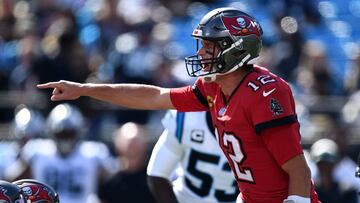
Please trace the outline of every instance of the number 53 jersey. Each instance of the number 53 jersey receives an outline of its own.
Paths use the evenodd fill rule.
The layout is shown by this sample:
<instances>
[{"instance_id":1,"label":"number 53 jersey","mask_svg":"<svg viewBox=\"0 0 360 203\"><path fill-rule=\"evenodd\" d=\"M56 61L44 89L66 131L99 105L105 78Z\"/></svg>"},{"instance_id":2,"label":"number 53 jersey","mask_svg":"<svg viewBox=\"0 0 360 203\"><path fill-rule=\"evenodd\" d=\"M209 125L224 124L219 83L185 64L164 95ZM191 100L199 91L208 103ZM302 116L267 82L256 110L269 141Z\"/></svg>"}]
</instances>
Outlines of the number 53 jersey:
<instances>
[{"instance_id":1,"label":"number 53 jersey","mask_svg":"<svg viewBox=\"0 0 360 203\"><path fill-rule=\"evenodd\" d=\"M167 113L162 121L165 129L155 146L148 166L148 175L166 178L173 182L173 189L177 198L180 203L187 203L189 202L196 203L235 202L239 192L237 188L236 182L226 159L218 145L211 122L210 114L206 112L179 112L172 110Z\"/></svg>"}]
</instances>

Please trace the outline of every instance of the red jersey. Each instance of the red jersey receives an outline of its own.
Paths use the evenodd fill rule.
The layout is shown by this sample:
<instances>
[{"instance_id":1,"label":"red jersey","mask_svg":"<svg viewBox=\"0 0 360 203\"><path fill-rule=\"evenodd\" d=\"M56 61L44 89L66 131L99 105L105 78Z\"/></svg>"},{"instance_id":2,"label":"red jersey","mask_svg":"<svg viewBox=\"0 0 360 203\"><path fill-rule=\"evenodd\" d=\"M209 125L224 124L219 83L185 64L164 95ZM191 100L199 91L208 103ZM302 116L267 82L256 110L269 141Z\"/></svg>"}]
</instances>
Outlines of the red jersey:
<instances>
[{"instance_id":1,"label":"red jersey","mask_svg":"<svg viewBox=\"0 0 360 203\"><path fill-rule=\"evenodd\" d=\"M219 86L215 83L204 83L200 77L194 85L181 88L172 89L170 96L173 104L178 111L202 111L207 110L211 112L214 126L219 144L227 158L237 181L243 200L247 203L281 203L288 195L288 175L281 167L286 161L298 155L303 153L300 141L299 125L297 120L294 101L290 87L284 80L270 72L266 69L258 66L254 66L253 70L246 75L230 96L224 95ZM318 202L316 193L312 184L311 195L312 203ZM277 130L274 132L285 132L283 133L267 133L265 137L261 135L264 130Z\"/></svg>"}]
</instances>

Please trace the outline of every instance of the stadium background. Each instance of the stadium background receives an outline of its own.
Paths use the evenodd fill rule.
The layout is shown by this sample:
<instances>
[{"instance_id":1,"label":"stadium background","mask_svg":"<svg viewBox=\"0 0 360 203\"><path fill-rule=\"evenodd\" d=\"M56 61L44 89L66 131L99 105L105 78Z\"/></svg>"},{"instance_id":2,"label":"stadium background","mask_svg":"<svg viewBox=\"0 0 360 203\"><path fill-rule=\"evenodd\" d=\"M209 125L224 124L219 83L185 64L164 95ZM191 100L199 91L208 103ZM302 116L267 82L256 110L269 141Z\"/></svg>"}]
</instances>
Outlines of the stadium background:
<instances>
[{"instance_id":1,"label":"stadium background","mask_svg":"<svg viewBox=\"0 0 360 203\"><path fill-rule=\"evenodd\" d=\"M296 98L304 148L308 149L314 141L324 137L332 139L339 135L345 136L348 142L347 154L355 161L360 148L360 25L360 0L257 0L225 1L207 0L60 0L0 0L0 136L3 141L16 140L11 130L15 112L22 104L40 111L45 118L56 103L49 100L50 92L36 90L36 84L63 79L80 82L111 83L125 82L134 83L144 83L172 87L193 83L194 79L187 76L183 58L195 52L195 42L190 36L193 29L205 13L214 8L222 6L232 6L237 7L253 15L260 23L264 31L262 52L259 64L267 66L291 84ZM81 97L78 101L69 102L79 107L86 117L87 125L84 139L102 141L112 148L111 138L113 131L124 123L131 121L144 124L148 127L150 137L155 141L162 130L160 121L164 111L135 111Z\"/></svg>"}]
</instances>

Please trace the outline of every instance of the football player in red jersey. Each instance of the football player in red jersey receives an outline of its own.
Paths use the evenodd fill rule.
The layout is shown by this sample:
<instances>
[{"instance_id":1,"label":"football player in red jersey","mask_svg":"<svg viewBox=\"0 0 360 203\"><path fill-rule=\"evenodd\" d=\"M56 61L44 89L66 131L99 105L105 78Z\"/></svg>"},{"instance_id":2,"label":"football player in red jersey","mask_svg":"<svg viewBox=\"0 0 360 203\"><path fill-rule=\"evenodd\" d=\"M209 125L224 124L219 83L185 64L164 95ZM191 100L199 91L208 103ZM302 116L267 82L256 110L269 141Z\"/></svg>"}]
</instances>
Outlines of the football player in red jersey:
<instances>
[{"instance_id":1,"label":"football player in red jersey","mask_svg":"<svg viewBox=\"0 0 360 203\"><path fill-rule=\"evenodd\" d=\"M192 34L198 44L198 50L196 55L185 58L188 74L198 78L194 85L180 88L164 88L155 86L139 84L84 84L66 81L52 82L38 85L39 88L53 88L53 94L51 100L56 101L74 99L85 96L117 104L125 107L141 109L176 109L180 111L210 111L215 129L218 142L228 160L237 181L240 191L238 202L255 203L316 203L320 202L312 184L310 171L305 160L300 142L299 124L296 115L293 95L289 86L285 81L267 70L254 64L260 53L262 29L257 21L251 16L235 8L220 8L211 11L204 16Z\"/></svg>"}]
</instances>

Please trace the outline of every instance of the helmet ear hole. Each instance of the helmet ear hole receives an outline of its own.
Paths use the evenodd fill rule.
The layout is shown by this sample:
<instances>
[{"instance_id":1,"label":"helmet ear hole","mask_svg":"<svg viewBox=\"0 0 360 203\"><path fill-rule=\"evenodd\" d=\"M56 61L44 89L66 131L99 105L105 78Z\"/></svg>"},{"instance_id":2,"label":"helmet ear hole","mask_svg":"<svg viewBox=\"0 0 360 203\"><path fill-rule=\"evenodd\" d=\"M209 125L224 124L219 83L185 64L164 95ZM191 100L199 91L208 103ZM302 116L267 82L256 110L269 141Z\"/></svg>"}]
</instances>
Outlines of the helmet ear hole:
<instances>
[{"instance_id":1,"label":"helmet ear hole","mask_svg":"<svg viewBox=\"0 0 360 203\"><path fill-rule=\"evenodd\" d=\"M223 54L222 56L221 54L219 62L216 64L216 68L219 73L227 72L226 71L226 66L225 62L223 58Z\"/></svg>"},{"instance_id":2,"label":"helmet ear hole","mask_svg":"<svg viewBox=\"0 0 360 203\"><path fill-rule=\"evenodd\" d=\"M226 39L219 40L218 43L222 51L223 50L224 50L230 47L232 43L231 39L229 38L224 38Z\"/></svg>"}]
</instances>

